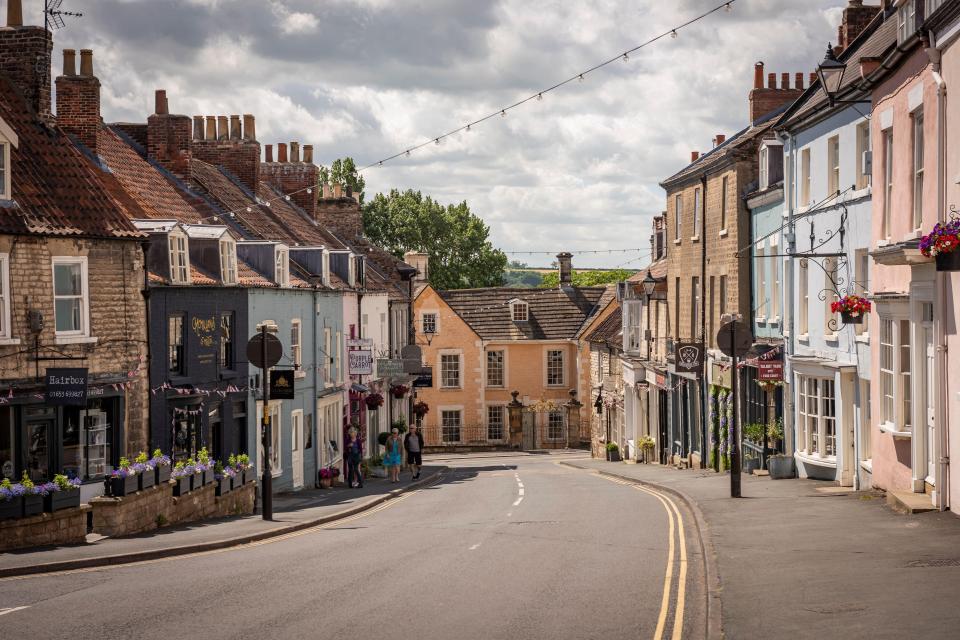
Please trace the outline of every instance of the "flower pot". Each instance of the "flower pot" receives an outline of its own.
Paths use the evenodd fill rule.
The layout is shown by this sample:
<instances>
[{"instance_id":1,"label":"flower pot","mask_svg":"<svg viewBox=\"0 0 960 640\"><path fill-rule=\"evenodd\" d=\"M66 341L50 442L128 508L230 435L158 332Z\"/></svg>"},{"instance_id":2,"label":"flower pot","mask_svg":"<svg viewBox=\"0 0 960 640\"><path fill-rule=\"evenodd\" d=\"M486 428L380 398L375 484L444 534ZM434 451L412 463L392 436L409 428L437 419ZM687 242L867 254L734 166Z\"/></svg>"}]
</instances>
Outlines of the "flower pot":
<instances>
[{"instance_id":1,"label":"flower pot","mask_svg":"<svg viewBox=\"0 0 960 640\"><path fill-rule=\"evenodd\" d=\"M180 477L174 478L173 495L176 496L183 496L190 492L192 488L191 482L192 476L182 476Z\"/></svg>"},{"instance_id":2,"label":"flower pot","mask_svg":"<svg viewBox=\"0 0 960 640\"><path fill-rule=\"evenodd\" d=\"M864 319L864 315L865 314L861 313L855 316L851 312L845 311L841 311L841 319L844 324L854 324L858 325L863 323Z\"/></svg>"},{"instance_id":3,"label":"flower pot","mask_svg":"<svg viewBox=\"0 0 960 640\"><path fill-rule=\"evenodd\" d=\"M79 507L80 503L80 488L56 491L51 492L44 497L44 510L51 513L57 511L68 508Z\"/></svg>"},{"instance_id":4,"label":"flower pot","mask_svg":"<svg viewBox=\"0 0 960 640\"><path fill-rule=\"evenodd\" d=\"M769 474L771 479L785 479L794 477L794 459L790 456L782 456L778 455L769 457L767 463Z\"/></svg>"},{"instance_id":5,"label":"flower pot","mask_svg":"<svg viewBox=\"0 0 960 640\"><path fill-rule=\"evenodd\" d=\"M743 472L747 474L752 474L754 470L760 469L760 458L750 458L744 460L743 465Z\"/></svg>"},{"instance_id":6,"label":"flower pot","mask_svg":"<svg viewBox=\"0 0 960 640\"><path fill-rule=\"evenodd\" d=\"M332 482L333 482L332 478L321 478L319 482L320 482L321 489L322 488L331 488L332 486Z\"/></svg>"},{"instance_id":7,"label":"flower pot","mask_svg":"<svg viewBox=\"0 0 960 640\"><path fill-rule=\"evenodd\" d=\"M117 497L122 497L137 492L139 488L139 474L133 474L126 477L111 477L110 480L111 495Z\"/></svg>"},{"instance_id":8,"label":"flower pot","mask_svg":"<svg viewBox=\"0 0 960 640\"><path fill-rule=\"evenodd\" d=\"M148 488L154 486L156 479L155 469L149 471L145 471L137 475L139 482L139 486L138 490L142 491L143 490Z\"/></svg>"},{"instance_id":9,"label":"flower pot","mask_svg":"<svg viewBox=\"0 0 960 640\"><path fill-rule=\"evenodd\" d=\"M154 468L154 472L155 478L154 482L158 485L168 482L170 478L171 474L171 465L161 465Z\"/></svg>"},{"instance_id":10,"label":"flower pot","mask_svg":"<svg viewBox=\"0 0 960 640\"><path fill-rule=\"evenodd\" d=\"M23 512L23 501L22 497L14 497L9 500L0 500L0 519L19 518Z\"/></svg>"},{"instance_id":11,"label":"flower pot","mask_svg":"<svg viewBox=\"0 0 960 640\"><path fill-rule=\"evenodd\" d=\"M937 254L935 258L937 271L960 271L960 249L956 249L949 252Z\"/></svg>"},{"instance_id":12,"label":"flower pot","mask_svg":"<svg viewBox=\"0 0 960 640\"><path fill-rule=\"evenodd\" d=\"M36 494L23 496L23 516L27 517L43 513L44 507L44 496Z\"/></svg>"},{"instance_id":13,"label":"flower pot","mask_svg":"<svg viewBox=\"0 0 960 640\"><path fill-rule=\"evenodd\" d=\"M228 493L232 490L232 485L231 481L229 477L224 476L216 481L215 496L222 496Z\"/></svg>"},{"instance_id":14,"label":"flower pot","mask_svg":"<svg viewBox=\"0 0 960 640\"><path fill-rule=\"evenodd\" d=\"M606 457L607 461L613 462L617 462L621 461L620 453L619 448L615 450L607 450Z\"/></svg>"},{"instance_id":15,"label":"flower pot","mask_svg":"<svg viewBox=\"0 0 960 640\"><path fill-rule=\"evenodd\" d=\"M381 466L379 466L370 468L370 476L378 478L387 478L387 472L386 468Z\"/></svg>"}]
</instances>

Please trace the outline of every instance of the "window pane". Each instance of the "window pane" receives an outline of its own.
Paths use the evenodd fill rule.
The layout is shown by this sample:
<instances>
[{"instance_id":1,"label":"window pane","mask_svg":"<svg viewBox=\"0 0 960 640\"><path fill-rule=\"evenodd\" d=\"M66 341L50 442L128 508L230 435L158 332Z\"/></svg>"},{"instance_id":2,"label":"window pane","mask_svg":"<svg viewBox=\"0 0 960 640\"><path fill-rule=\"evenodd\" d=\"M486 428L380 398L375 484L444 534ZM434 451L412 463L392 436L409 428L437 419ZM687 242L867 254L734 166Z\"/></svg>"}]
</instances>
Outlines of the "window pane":
<instances>
[{"instance_id":1,"label":"window pane","mask_svg":"<svg viewBox=\"0 0 960 640\"><path fill-rule=\"evenodd\" d=\"M487 417L488 431L487 436L489 440L502 440L504 436L505 407L501 406L489 406L487 412Z\"/></svg>"},{"instance_id":2,"label":"window pane","mask_svg":"<svg viewBox=\"0 0 960 640\"><path fill-rule=\"evenodd\" d=\"M57 264L54 266L55 288L55 295L59 296L82 295L82 276L81 265L78 263L70 264Z\"/></svg>"},{"instance_id":3,"label":"window pane","mask_svg":"<svg viewBox=\"0 0 960 640\"><path fill-rule=\"evenodd\" d=\"M77 331L81 330L80 318L81 314L81 300L78 298L68 298L55 300L56 331L60 332Z\"/></svg>"},{"instance_id":4,"label":"window pane","mask_svg":"<svg viewBox=\"0 0 960 640\"><path fill-rule=\"evenodd\" d=\"M504 373L503 369L504 361L504 355L503 351L489 351L487 354L487 382L488 386L504 386Z\"/></svg>"},{"instance_id":5,"label":"window pane","mask_svg":"<svg viewBox=\"0 0 960 640\"><path fill-rule=\"evenodd\" d=\"M459 442L461 439L461 415L459 410L445 410L441 412L441 436L443 442Z\"/></svg>"},{"instance_id":6,"label":"window pane","mask_svg":"<svg viewBox=\"0 0 960 640\"><path fill-rule=\"evenodd\" d=\"M564 434L564 416L562 412L552 412L548 414L548 425L547 438L553 440L558 440L563 438Z\"/></svg>"}]
</instances>

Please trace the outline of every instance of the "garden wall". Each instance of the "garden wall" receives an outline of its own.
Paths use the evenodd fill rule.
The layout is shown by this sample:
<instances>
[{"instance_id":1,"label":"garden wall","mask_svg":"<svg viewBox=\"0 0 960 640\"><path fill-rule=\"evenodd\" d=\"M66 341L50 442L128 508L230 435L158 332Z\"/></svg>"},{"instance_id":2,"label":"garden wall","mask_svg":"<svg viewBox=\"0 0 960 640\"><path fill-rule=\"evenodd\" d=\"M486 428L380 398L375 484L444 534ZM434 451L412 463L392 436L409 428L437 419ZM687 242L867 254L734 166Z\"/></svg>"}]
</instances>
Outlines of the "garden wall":
<instances>
[{"instance_id":1,"label":"garden wall","mask_svg":"<svg viewBox=\"0 0 960 640\"><path fill-rule=\"evenodd\" d=\"M87 515L91 508L87 505L23 518L0 520L0 552L23 548L59 545L80 544L84 543L87 532Z\"/></svg>"}]
</instances>

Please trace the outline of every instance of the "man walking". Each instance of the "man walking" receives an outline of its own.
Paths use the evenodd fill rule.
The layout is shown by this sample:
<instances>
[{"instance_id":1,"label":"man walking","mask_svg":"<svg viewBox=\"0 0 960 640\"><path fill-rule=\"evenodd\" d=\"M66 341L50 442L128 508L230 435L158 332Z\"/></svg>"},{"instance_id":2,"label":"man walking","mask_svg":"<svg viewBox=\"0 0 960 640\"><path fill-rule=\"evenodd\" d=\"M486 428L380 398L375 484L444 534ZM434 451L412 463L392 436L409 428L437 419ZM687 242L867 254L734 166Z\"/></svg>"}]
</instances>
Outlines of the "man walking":
<instances>
[{"instance_id":1,"label":"man walking","mask_svg":"<svg viewBox=\"0 0 960 640\"><path fill-rule=\"evenodd\" d=\"M410 467L413 473L412 480L417 480L420 476L420 472L422 464L422 452L424 444L423 437L417 425L412 425L409 431L404 438L404 447L407 453L407 463Z\"/></svg>"}]
</instances>

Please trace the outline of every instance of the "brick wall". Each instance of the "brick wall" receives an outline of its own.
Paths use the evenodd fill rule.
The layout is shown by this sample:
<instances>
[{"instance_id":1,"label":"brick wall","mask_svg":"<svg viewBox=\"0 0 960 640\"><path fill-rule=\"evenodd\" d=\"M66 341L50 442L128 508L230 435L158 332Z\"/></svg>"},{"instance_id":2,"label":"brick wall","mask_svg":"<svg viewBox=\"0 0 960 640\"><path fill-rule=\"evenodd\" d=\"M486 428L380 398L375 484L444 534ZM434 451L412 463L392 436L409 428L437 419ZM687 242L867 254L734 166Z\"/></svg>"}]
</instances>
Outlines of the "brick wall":
<instances>
[{"instance_id":1,"label":"brick wall","mask_svg":"<svg viewBox=\"0 0 960 640\"><path fill-rule=\"evenodd\" d=\"M30 517L4 520L0 521L0 552L17 549L59 545L84 544L87 531L87 515L91 508L88 504L79 507L61 510L53 513L45 513Z\"/></svg>"},{"instance_id":2,"label":"brick wall","mask_svg":"<svg viewBox=\"0 0 960 640\"><path fill-rule=\"evenodd\" d=\"M97 134L100 124L100 82L95 76L59 76L56 80L57 93L56 97L57 111L57 122L67 133L74 136L92 151L96 153Z\"/></svg>"},{"instance_id":3,"label":"brick wall","mask_svg":"<svg viewBox=\"0 0 960 640\"><path fill-rule=\"evenodd\" d=\"M50 57L53 45L52 34L37 26L21 26L17 27L0 27L0 74L8 77L24 96L33 109L42 117L49 117L51 110L51 84Z\"/></svg>"},{"instance_id":4,"label":"brick wall","mask_svg":"<svg viewBox=\"0 0 960 640\"><path fill-rule=\"evenodd\" d=\"M148 157L155 160L173 173L181 177L190 177L190 164L192 157L192 121L188 116L168 114L153 114L148 117L147 126L147 149Z\"/></svg>"},{"instance_id":5,"label":"brick wall","mask_svg":"<svg viewBox=\"0 0 960 640\"><path fill-rule=\"evenodd\" d=\"M288 162L284 163L276 162L266 162L261 164L261 176L264 181L270 184L282 193L289 193L293 202L315 219L317 215L317 190L319 169L314 163ZM306 188L311 188L311 193L305 192Z\"/></svg>"},{"instance_id":6,"label":"brick wall","mask_svg":"<svg viewBox=\"0 0 960 640\"><path fill-rule=\"evenodd\" d=\"M251 191L256 194L261 175L260 146L259 142L248 140L192 140L192 156L215 166L222 166L237 178ZM186 120L188 131L190 127L189 117L183 116Z\"/></svg>"},{"instance_id":7,"label":"brick wall","mask_svg":"<svg viewBox=\"0 0 960 640\"><path fill-rule=\"evenodd\" d=\"M316 219L320 225L344 236L349 239L362 235L363 229L361 212L359 203L355 198L343 196L327 197L324 193L324 197L320 198L316 206Z\"/></svg>"}]
</instances>

